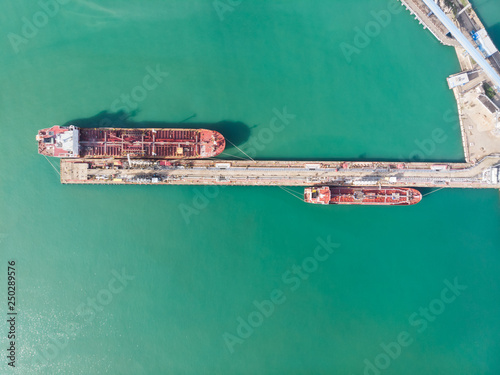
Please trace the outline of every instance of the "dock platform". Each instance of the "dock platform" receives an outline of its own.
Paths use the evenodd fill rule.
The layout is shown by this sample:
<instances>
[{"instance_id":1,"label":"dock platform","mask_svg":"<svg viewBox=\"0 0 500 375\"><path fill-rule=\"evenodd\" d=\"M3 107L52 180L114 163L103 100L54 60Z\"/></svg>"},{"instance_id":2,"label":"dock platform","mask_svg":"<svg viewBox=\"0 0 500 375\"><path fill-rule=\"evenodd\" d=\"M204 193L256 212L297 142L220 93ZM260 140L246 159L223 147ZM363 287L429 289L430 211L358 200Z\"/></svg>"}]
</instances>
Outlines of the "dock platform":
<instances>
[{"instance_id":1,"label":"dock platform","mask_svg":"<svg viewBox=\"0 0 500 375\"><path fill-rule=\"evenodd\" d=\"M228 185L251 186L308 186L315 185L366 186L431 187L470 188L493 188L500 189L500 154L486 157L476 164L464 163L423 163L324 161L259 161L211 160L181 161L166 165L159 161L145 160L135 162L130 167L126 162L117 164L114 159L102 160L68 159L61 159L61 183L66 184L137 184L160 185Z\"/></svg>"}]
</instances>

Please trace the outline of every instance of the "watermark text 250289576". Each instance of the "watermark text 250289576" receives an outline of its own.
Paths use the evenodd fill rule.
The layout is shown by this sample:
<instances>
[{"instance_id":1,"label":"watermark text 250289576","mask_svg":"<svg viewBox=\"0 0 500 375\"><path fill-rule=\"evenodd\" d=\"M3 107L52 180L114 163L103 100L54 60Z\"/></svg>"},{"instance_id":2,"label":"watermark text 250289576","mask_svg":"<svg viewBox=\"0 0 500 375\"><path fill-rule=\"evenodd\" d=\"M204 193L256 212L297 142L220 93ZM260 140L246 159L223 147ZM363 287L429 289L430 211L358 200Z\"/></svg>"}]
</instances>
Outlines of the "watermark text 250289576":
<instances>
[{"instance_id":1,"label":"watermark text 250289576","mask_svg":"<svg viewBox=\"0 0 500 375\"><path fill-rule=\"evenodd\" d=\"M8 261L7 276L7 289L8 293L7 300L7 312L8 334L7 333L8 342L7 355L8 365L15 368L16 354L16 341L15 343L16 335L16 317L17 313L16 308L16 274L15 265L16 265L14 260Z\"/></svg>"}]
</instances>

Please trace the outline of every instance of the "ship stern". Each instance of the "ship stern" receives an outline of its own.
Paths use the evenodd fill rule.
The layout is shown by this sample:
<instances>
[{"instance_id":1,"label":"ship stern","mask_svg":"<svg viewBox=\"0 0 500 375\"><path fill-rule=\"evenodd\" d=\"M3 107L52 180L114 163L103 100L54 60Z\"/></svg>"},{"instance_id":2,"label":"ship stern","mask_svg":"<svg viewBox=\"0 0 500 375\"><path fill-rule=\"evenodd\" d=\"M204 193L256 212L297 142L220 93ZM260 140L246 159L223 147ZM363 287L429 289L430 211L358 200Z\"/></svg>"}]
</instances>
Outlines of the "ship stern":
<instances>
[{"instance_id":1,"label":"ship stern","mask_svg":"<svg viewBox=\"0 0 500 375\"><path fill-rule=\"evenodd\" d=\"M331 196L331 192L328 186L322 187L309 187L304 189L304 201L307 203L327 205L330 204Z\"/></svg>"},{"instance_id":2,"label":"ship stern","mask_svg":"<svg viewBox=\"0 0 500 375\"><path fill-rule=\"evenodd\" d=\"M63 158L74 158L79 157L79 129L73 126L63 127L57 125L49 128L39 130L35 140L38 142L38 153L42 155Z\"/></svg>"}]
</instances>

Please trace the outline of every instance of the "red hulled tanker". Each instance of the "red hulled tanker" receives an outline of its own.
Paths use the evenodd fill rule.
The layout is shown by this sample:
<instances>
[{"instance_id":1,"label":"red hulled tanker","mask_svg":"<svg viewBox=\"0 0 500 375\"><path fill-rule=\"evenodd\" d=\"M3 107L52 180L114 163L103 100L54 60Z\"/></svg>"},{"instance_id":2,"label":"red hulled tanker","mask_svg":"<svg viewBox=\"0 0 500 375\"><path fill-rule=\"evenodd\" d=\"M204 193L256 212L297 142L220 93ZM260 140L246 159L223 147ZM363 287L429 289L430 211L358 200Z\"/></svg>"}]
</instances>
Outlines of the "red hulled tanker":
<instances>
[{"instance_id":1,"label":"red hulled tanker","mask_svg":"<svg viewBox=\"0 0 500 375\"><path fill-rule=\"evenodd\" d=\"M388 188L366 187L368 188L323 186L324 187L310 187L305 189L304 194L304 201L308 203L327 205L333 204L342 205L412 205L418 203L422 199L422 195L418 190L410 188Z\"/></svg>"},{"instance_id":2,"label":"red hulled tanker","mask_svg":"<svg viewBox=\"0 0 500 375\"><path fill-rule=\"evenodd\" d=\"M225 148L225 139L219 132L203 129L182 129L158 128L154 129L136 128L78 128L74 126L62 127L57 125L50 128L40 130L36 138L38 142L38 152L42 155L65 158L105 158L109 157L120 158L183 159L197 159L214 157L220 154Z\"/></svg>"}]
</instances>

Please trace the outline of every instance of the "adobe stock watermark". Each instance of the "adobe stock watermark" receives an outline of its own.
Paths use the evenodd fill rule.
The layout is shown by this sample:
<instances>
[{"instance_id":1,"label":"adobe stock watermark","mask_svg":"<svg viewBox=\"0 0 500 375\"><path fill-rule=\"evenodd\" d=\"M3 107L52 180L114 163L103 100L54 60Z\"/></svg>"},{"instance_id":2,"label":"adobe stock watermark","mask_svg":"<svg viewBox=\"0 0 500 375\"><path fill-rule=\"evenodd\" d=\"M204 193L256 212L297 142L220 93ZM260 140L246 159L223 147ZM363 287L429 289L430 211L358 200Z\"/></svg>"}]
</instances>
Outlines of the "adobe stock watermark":
<instances>
[{"instance_id":1,"label":"adobe stock watermark","mask_svg":"<svg viewBox=\"0 0 500 375\"><path fill-rule=\"evenodd\" d=\"M276 134L284 131L291 121L296 118L296 115L289 113L285 105L281 111L274 107L272 111L274 115L271 119L267 127L261 128L255 136L250 137L246 144L241 147L241 150L249 156L252 157L256 156L258 152L264 150L275 138ZM181 202L178 206L180 213L186 224L190 224L193 215L197 216L208 207L211 201L217 197L220 193L222 188L228 185L206 185L203 189L199 188L194 188L192 202L188 205Z\"/></svg>"},{"instance_id":2,"label":"adobe stock watermark","mask_svg":"<svg viewBox=\"0 0 500 375\"><path fill-rule=\"evenodd\" d=\"M110 103L110 111L122 114L116 119L107 118L101 119L97 127L124 126L121 124L115 124L126 120L138 107L140 103L146 100L150 93L156 89L169 77L170 73L163 70L162 64L157 64L154 70L150 65L145 68L146 72L139 84L135 86L127 93L123 93L117 98Z\"/></svg>"},{"instance_id":3,"label":"adobe stock watermark","mask_svg":"<svg viewBox=\"0 0 500 375\"><path fill-rule=\"evenodd\" d=\"M135 276L127 274L126 270L123 268L121 272L114 270L111 271L112 277L105 288L101 289L93 298L87 298L87 301L76 307L75 312L80 319L77 321L67 323L62 331L56 334L52 334L48 335L49 342L43 349L35 350L35 354L32 358L32 363L42 367L48 365L50 361L54 360L69 344L71 339L75 338L85 326L89 324L96 318L97 314L103 311L105 307L111 304L116 295L120 294L130 282L135 279Z\"/></svg>"},{"instance_id":4,"label":"adobe stock watermark","mask_svg":"<svg viewBox=\"0 0 500 375\"><path fill-rule=\"evenodd\" d=\"M409 160L414 161L421 161L429 158L437 149L438 145L445 143L448 139L448 136L442 128L436 128L431 131L431 136L422 140L415 139L414 143L418 147L409 153Z\"/></svg>"},{"instance_id":5,"label":"adobe stock watermark","mask_svg":"<svg viewBox=\"0 0 500 375\"><path fill-rule=\"evenodd\" d=\"M206 185L203 189L197 188L193 188L193 197L190 205L187 205L181 202L178 206L180 212L186 224L190 225L191 221L191 217L194 215L199 215L203 210L207 208L211 200L215 199L219 195L221 190L225 185L221 186L215 185Z\"/></svg>"},{"instance_id":6,"label":"adobe stock watermark","mask_svg":"<svg viewBox=\"0 0 500 375\"><path fill-rule=\"evenodd\" d=\"M371 44L372 40L381 34L382 31L388 27L392 20L393 16L399 13L403 10L401 5L398 0L390 0L387 4L387 8L378 11L372 10L370 13L372 17L372 20L367 22L364 28L356 27L352 30L355 32L352 43L343 42L340 44L340 48L347 62L351 64L353 55L358 55Z\"/></svg>"},{"instance_id":7,"label":"adobe stock watermark","mask_svg":"<svg viewBox=\"0 0 500 375\"><path fill-rule=\"evenodd\" d=\"M441 127L437 127L431 131L430 137L423 139L415 139L414 143L417 147L409 153L408 159L414 162L428 160L435 152L438 148L438 146L445 143L449 138L445 130ZM444 123L454 123L452 130L458 130L460 127L459 118L457 113L450 109L443 114L442 119ZM402 155L398 155L400 160L406 159Z\"/></svg>"},{"instance_id":8,"label":"adobe stock watermark","mask_svg":"<svg viewBox=\"0 0 500 375\"><path fill-rule=\"evenodd\" d=\"M274 313L277 307L284 304L287 300L287 296L299 289L303 281L309 279L310 275L319 269L320 264L328 260L334 252L340 245L331 241L331 236L327 236L326 242L323 238L317 238L318 245L315 248L311 256L305 257L299 265L295 264L283 273L281 279L285 287L272 290L269 294L269 298L261 301L253 300L253 310L244 318L240 316L236 319L237 325L233 333L225 331L222 336L227 349L232 355L235 351L235 346L243 344L246 340L252 336L256 329L263 325L266 319L269 319Z\"/></svg>"},{"instance_id":9,"label":"adobe stock watermark","mask_svg":"<svg viewBox=\"0 0 500 375\"><path fill-rule=\"evenodd\" d=\"M111 103L110 109L114 112L124 111L129 112L137 109L139 104L146 100L150 92L153 91L159 87L169 75L169 73L163 70L161 64L157 64L155 70L149 66L145 67L146 73L138 85L131 89L129 93L125 93Z\"/></svg>"},{"instance_id":10,"label":"adobe stock watermark","mask_svg":"<svg viewBox=\"0 0 500 375\"><path fill-rule=\"evenodd\" d=\"M20 52L20 46L28 44L30 40L37 36L40 30L48 25L50 19L56 17L59 13L62 5L68 4L71 0L39 0L37 3L41 10L35 12L31 17L22 17L21 19L22 25L19 34L18 34L12 32L8 33L7 37L13 49L16 54Z\"/></svg>"},{"instance_id":11,"label":"adobe stock watermark","mask_svg":"<svg viewBox=\"0 0 500 375\"><path fill-rule=\"evenodd\" d=\"M232 13L235 9L237 7L244 1L242 0L214 0L212 4L220 20L220 21L224 21L225 17L225 13L229 12Z\"/></svg>"},{"instance_id":12,"label":"adobe stock watermark","mask_svg":"<svg viewBox=\"0 0 500 375\"><path fill-rule=\"evenodd\" d=\"M276 108L273 109L274 117L270 121L267 127L259 129L258 133L250 138L241 148L248 156L253 157L257 156L258 152L264 150L268 145L274 141L276 134L278 134L285 130L288 125L290 125L291 121L296 119L297 115L288 112L286 105L281 111Z\"/></svg>"},{"instance_id":13,"label":"adobe stock watermark","mask_svg":"<svg viewBox=\"0 0 500 375\"><path fill-rule=\"evenodd\" d=\"M422 333L428 328L429 324L435 321L437 317L444 313L448 305L455 301L457 297L461 295L463 291L467 289L467 285L460 285L456 276L453 281L444 280L445 287L441 291L439 297L430 301L428 305L420 308L409 316L408 321L409 325L416 328L418 334ZM402 331L397 335L395 340L387 344L381 343L380 346L382 351L371 360L366 358L364 361L364 368L363 375L381 375L383 371L387 369L402 353L404 348L409 347L415 340L411 333L407 331Z\"/></svg>"}]
</instances>

